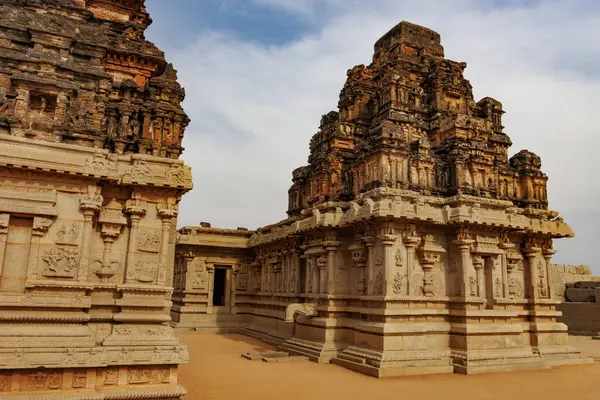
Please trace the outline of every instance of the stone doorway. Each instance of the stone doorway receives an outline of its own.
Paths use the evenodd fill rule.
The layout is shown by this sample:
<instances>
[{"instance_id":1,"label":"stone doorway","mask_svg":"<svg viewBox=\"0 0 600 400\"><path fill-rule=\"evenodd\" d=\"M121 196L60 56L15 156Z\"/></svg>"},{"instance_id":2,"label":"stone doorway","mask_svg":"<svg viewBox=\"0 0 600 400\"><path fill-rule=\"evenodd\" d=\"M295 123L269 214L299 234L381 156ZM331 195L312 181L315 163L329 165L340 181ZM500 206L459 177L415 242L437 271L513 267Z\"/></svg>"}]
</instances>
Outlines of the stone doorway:
<instances>
[{"instance_id":1,"label":"stone doorway","mask_svg":"<svg viewBox=\"0 0 600 400\"><path fill-rule=\"evenodd\" d=\"M223 266L215 266L212 297L213 309L215 313L230 313L230 268Z\"/></svg>"}]
</instances>

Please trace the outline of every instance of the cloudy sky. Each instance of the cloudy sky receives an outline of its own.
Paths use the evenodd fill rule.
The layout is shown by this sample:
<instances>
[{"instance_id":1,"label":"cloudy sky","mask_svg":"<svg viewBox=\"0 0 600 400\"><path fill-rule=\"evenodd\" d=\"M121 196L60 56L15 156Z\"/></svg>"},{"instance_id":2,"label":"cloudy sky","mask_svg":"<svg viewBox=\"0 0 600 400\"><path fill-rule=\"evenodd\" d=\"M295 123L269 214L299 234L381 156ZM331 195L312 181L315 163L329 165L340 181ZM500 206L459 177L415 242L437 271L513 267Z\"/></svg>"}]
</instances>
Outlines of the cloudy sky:
<instances>
[{"instance_id":1,"label":"cloudy sky","mask_svg":"<svg viewBox=\"0 0 600 400\"><path fill-rule=\"evenodd\" d=\"M193 167L195 189L182 200L180 225L197 225L201 221L211 222L215 228L254 228L284 219L292 169L307 163L309 138L316 132L321 115L336 108L339 92L344 82L347 68L371 62L374 41L403 19L439 31L448 59L468 62L466 77L473 83L476 99L488 96L501 100L507 112L503 125L514 143L511 154L526 148L542 156L543 169L549 176L550 208L559 210L578 237L557 241L555 262L592 265L596 274L600 274L599 211L600 180L598 176L600 89L600 3L596 0L270 0L146 0L154 22L147 37L159 45L175 65L188 95L184 106L193 121L186 134L184 160Z\"/></svg>"}]
</instances>

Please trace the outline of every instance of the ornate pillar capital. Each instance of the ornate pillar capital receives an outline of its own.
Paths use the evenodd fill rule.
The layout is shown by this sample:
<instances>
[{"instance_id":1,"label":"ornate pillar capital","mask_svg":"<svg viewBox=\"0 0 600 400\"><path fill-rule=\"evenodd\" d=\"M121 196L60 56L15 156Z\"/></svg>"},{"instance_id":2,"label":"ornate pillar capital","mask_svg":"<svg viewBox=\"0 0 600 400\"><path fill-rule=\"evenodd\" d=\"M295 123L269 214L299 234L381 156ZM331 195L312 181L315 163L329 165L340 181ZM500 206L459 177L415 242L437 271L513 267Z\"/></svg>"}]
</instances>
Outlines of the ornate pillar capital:
<instances>
[{"instance_id":1,"label":"ornate pillar capital","mask_svg":"<svg viewBox=\"0 0 600 400\"><path fill-rule=\"evenodd\" d=\"M188 263L194 260L195 256L195 254L191 251L190 251L183 254L183 259L184 259L186 263Z\"/></svg>"},{"instance_id":2,"label":"ornate pillar capital","mask_svg":"<svg viewBox=\"0 0 600 400\"><path fill-rule=\"evenodd\" d=\"M136 198L132 198L126 202L125 211L133 217L137 217L138 219L142 217L146 214L146 206L145 202L141 201L142 200Z\"/></svg>"},{"instance_id":3,"label":"ornate pillar capital","mask_svg":"<svg viewBox=\"0 0 600 400\"><path fill-rule=\"evenodd\" d=\"M173 218L177 217L178 213L178 209L177 205L170 202L166 202L168 203L161 203L157 204L157 206L158 216L163 220L170 220Z\"/></svg>"},{"instance_id":4,"label":"ornate pillar capital","mask_svg":"<svg viewBox=\"0 0 600 400\"><path fill-rule=\"evenodd\" d=\"M375 247L376 237L372 235L366 235L368 236L363 236L362 240L364 241L367 247Z\"/></svg>"},{"instance_id":5,"label":"ornate pillar capital","mask_svg":"<svg viewBox=\"0 0 600 400\"><path fill-rule=\"evenodd\" d=\"M54 218L35 216L33 222L33 236L37 236L42 237L47 233L49 229L54 223Z\"/></svg>"},{"instance_id":6,"label":"ornate pillar capital","mask_svg":"<svg viewBox=\"0 0 600 400\"><path fill-rule=\"evenodd\" d=\"M80 199L80 209L85 212L86 211L96 212L100 210L102 206L103 201L103 197L99 194L84 194Z\"/></svg>"},{"instance_id":7,"label":"ornate pillar capital","mask_svg":"<svg viewBox=\"0 0 600 400\"><path fill-rule=\"evenodd\" d=\"M541 249L533 238L530 238L524 243L522 251L525 254L527 258L534 258L539 253Z\"/></svg>"}]
</instances>

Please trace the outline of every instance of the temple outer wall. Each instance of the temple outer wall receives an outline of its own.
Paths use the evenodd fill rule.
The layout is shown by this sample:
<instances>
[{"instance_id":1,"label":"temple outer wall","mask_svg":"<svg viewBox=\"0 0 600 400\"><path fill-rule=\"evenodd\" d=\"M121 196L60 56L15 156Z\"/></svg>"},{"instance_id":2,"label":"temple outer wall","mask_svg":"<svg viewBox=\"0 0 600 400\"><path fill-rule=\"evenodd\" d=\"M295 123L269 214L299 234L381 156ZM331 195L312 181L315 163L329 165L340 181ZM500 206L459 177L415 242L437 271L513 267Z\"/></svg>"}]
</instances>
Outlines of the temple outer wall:
<instances>
[{"instance_id":1,"label":"temple outer wall","mask_svg":"<svg viewBox=\"0 0 600 400\"><path fill-rule=\"evenodd\" d=\"M336 363L353 370L378 377L453 372L474 373L548 367L561 364L587 362L567 343L566 326L555 320L561 313L554 311L557 304L552 292L551 244L516 235L509 237L474 226L470 230L416 223L370 221L353 227L352 221L386 207L365 202L363 206L355 206L343 214L336 210L317 213L287 225L270 227L251 238L246 254L248 265L241 265L236 281L235 310L238 315L246 315L244 333L274 344L291 353L305 355L314 361ZM284 323L286 307L298 303L314 304L319 315L308 317L298 317L294 323ZM201 247L180 232L177 253L186 255L183 246ZM497 318L509 318L511 323L499 323ZM326 224L336 227L319 228Z\"/></svg>"}]
</instances>

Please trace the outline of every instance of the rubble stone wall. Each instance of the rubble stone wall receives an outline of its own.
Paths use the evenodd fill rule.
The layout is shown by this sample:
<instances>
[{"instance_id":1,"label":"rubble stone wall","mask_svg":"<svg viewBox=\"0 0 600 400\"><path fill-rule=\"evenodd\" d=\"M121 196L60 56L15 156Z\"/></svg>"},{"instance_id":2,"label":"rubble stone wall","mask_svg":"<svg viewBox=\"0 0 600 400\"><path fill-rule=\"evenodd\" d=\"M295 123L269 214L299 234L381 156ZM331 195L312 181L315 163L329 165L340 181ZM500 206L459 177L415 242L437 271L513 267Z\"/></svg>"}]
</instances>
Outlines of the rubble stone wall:
<instances>
[{"instance_id":1,"label":"rubble stone wall","mask_svg":"<svg viewBox=\"0 0 600 400\"><path fill-rule=\"evenodd\" d=\"M592 276L592 272L590 267L586 265L553 264L552 266L554 273L554 293L556 298L562 302L566 300L564 296L567 284L584 281L595 281L600 282L600 277Z\"/></svg>"}]
</instances>

